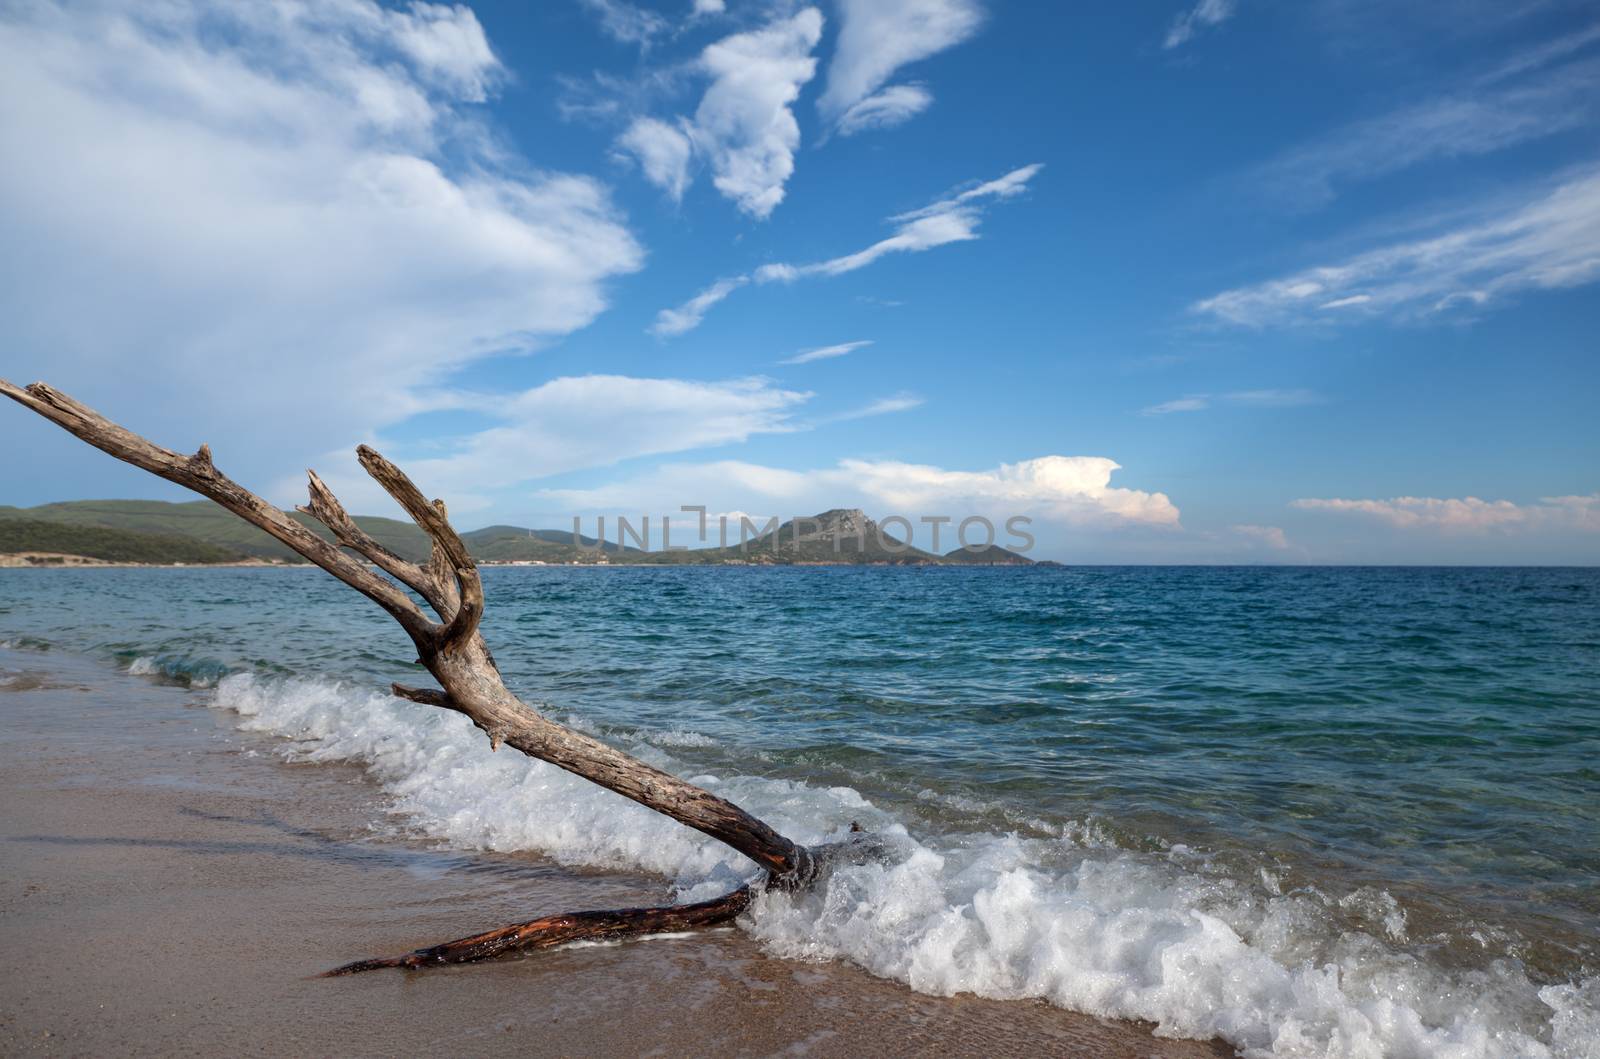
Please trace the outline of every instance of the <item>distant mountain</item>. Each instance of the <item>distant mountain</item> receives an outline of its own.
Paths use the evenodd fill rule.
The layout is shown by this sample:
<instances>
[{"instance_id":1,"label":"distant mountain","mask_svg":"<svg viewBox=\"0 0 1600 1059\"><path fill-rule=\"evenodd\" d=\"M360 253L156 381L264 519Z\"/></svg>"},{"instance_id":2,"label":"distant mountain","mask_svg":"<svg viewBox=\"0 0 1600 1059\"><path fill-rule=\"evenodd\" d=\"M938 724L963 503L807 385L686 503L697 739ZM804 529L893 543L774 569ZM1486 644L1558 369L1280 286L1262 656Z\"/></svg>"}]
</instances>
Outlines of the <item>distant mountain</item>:
<instances>
[{"instance_id":1,"label":"distant mountain","mask_svg":"<svg viewBox=\"0 0 1600 1059\"><path fill-rule=\"evenodd\" d=\"M772 532L755 533L740 548L737 522L730 522L727 546L676 551L648 551L580 535L575 544L572 531L495 525L461 534L470 553L480 562L593 563L667 565L883 564L1030 565L1031 559L994 545L973 552L959 547L941 556L916 548L857 509L832 509L811 517L789 520ZM303 561L285 546L208 500L180 503L153 501L98 500L55 503L26 509L0 506L0 527L25 521L36 525L25 531L14 526L9 540L33 542L27 547L0 544L0 552L39 551L109 557L75 549L91 545L85 529L139 535L143 554L184 554L173 559L125 559L121 561L217 562L245 557L292 562ZM414 561L426 560L432 547L425 533L410 522L371 516L354 516L356 524L395 553ZM326 528L310 517L293 511L290 515L325 539L332 539ZM109 537L96 539L101 550L114 549ZM148 537L166 538L159 549Z\"/></svg>"},{"instance_id":2,"label":"distant mountain","mask_svg":"<svg viewBox=\"0 0 1600 1059\"><path fill-rule=\"evenodd\" d=\"M538 561L560 563L594 561L598 550L613 559L627 553L641 556L645 554L641 549L630 547L621 548L618 544L579 534L575 545L573 532L564 530L536 530L504 525L497 525L461 534L472 556L480 562Z\"/></svg>"},{"instance_id":3,"label":"distant mountain","mask_svg":"<svg viewBox=\"0 0 1600 1059\"><path fill-rule=\"evenodd\" d=\"M859 509L833 509L808 518L797 518L781 524L776 530L752 535L741 547L737 542L738 527L730 521L728 546L673 552L652 552L635 558L636 562L658 564L739 564L762 565L797 564L880 564L903 565L940 563L942 558L902 542L901 538L883 529Z\"/></svg>"},{"instance_id":4,"label":"distant mountain","mask_svg":"<svg viewBox=\"0 0 1600 1059\"><path fill-rule=\"evenodd\" d=\"M1017 553L990 543L982 548L968 549L961 546L942 555L943 561L950 564L973 565L1033 565L1035 561Z\"/></svg>"},{"instance_id":5,"label":"distant mountain","mask_svg":"<svg viewBox=\"0 0 1600 1059\"><path fill-rule=\"evenodd\" d=\"M92 525L80 525L11 517L0 517L0 554L33 553L37 554L81 556L110 562L164 564L202 564L234 562L245 558L242 553L184 536L150 533Z\"/></svg>"}]
</instances>

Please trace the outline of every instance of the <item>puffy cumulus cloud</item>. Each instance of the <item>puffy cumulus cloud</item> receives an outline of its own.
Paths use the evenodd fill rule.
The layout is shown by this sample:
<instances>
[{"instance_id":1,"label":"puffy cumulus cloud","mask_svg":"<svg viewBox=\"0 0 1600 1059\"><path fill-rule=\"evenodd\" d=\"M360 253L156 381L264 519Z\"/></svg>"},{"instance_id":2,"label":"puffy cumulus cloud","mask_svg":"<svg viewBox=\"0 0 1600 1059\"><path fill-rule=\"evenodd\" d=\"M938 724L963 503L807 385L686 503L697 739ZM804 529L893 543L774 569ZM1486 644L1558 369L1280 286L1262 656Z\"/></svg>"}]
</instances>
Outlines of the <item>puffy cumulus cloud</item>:
<instances>
[{"instance_id":1,"label":"puffy cumulus cloud","mask_svg":"<svg viewBox=\"0 0 1600 1059\"><path fill-rule=\"evenodd\" d=\"M770 263L746 275L723 279L698 293L682 306L661 310L650 332L662 337L684 333L701 323L706 311L746 284L789 283L808 278L837 276L861 269L890 254L923 252L941 246L977 239L985 199L1010 199L1024 192L1029 182L1044 166L1034 163L921 208L889 218L896 226L894 233L853 253L806 264Z\"/></svg>"},{"instance_id":2,"label":"puffy cumulus cloud","mask_svg":"<svg viewBox=\"0 0 1600 1059\"><path fill-rule=\"evenodd\" d=\"M820 40L823 20L818 9L808 8L759 30L732 35L705 48L700 62L712 80L695 113L696 142L708 159L716 188L747 214L763 219L783 200L785 184L794 171L794 153L800 142L800 129L791 109L801 87L813 77L817 61L810 55Z\"/></svg>"},{"instance_id":3,"label":"puffy cumulus cloud","mask_svg":"<svg viewBox=\"0 0 1600 1059\"><path fill-rule=\"evenodd\" d=\"M1507 500L1489 501L1470 496L1463 498L1440 498L1405 496L1388 499L1297 499L1290 506L1304 510L1368 516L1398 528L1470 532L1541 530L1559 530L1600 531L1600 493L1544 498L1535 504L1519 505Z\"/></svg>"},{"instance_id":4,"label":"puffy cumulus cloud","mask_svg":"<svg viewBox=\"0 0 1600 1059\"><path fill-rule=\"evenodd\" d=\"M663 190L675 202L680 201L691 180L692 141L689 132L681 124L675 125L645 116L635 120L616 142L619 152L635 159L648 180Z\"/></svg>"},{"instance_id":5,"label":"puffy cumulus cloud","mask_svg":"<svg viewBox=\"0 0 1600 1059\"><path fill-rule=\"evenodd\" d=\"M705 47L693 69L710 81L692 118L680 117L669 123L652 117L637 118L616 141L617 152L637 158L644 176L678 201L692 180L691 159L699 157L709 167L715 187L744 213L763 220L782 202L800 140L800 129L791 109L802 87L813 78L817 63L811 54L821 39L823 19L817 8L808 7L757 29L733 34Z\"/></svg>"},{"instance_id":6,"label":"puffy cumulus cloud","mask_svg":"<svg viewBox=\"0 0 1600 1059\"><path fill-rule=\"evenodd\" d=\"M1469 223L1458 223L1434 235L1378 247L1335 264L1316 267L1262 283L1226 291L1196 303L1191 309L1229 323L1253 327L1314 323L1331 324L1376 317L1423 318L1478 308L1522 291L1577 287L1600 279L1600 168L1588 167L1537 193L1514 202L1481 206Z\"/></svg>"},{"instance_id":7,"label":"puffy cumulus cloud","mask_svg":"<svg viewBox=\"0 0 1600 1059\"><path fill-rule=\"evenodd\" d=\"M32 3L0 9L0 238L14 251L0 258L1 330L9 374L46 378L120 418L156 425L173 444L228 440L228 469L240 474L275 471L438 403L436 388L455 368L485 355L526 350L585 325L606 307L606 279L639 268L643 253L599 185L585 177L537 171L489 144L472 107L503 75L479 24L467 7L417 3L398 11L367 0L144 4L89 0L68 5Z\"/></svg>"},{"instance_id":8,"label":"puffy cumulus cloud","mask_svg":"<svg viewBox=\"0 0 1600 1059\"><path fill-rule=\"evenodd\" d=\"M1017 462L982 471L965 471L894 461L846 459L828 468L793 470L735 461L667 465L641 478L590 489L548 489L539 494L577 511L675 510L680 504L704 504L713 510L759 511L790 516L844 506L860 506L877 518L896 512L906 516L983 514L999 523L1014 515L1026 515L1067 526L1179 528L1179 512L1165 494L1113 486L1110 478L1121 466L1108 458L1053 455Z\"/></svg>"},{"instance_id":9,"label":"puffy cumulus cloud","mask_svg":"<svg viewBox=\"0 0 1600 1059\"><path fill-rule=\"evenodd\" d=\"M999 507L1032 510L1067 522L1107 519L1166 526L1178 526L1179 511L1164 494L1110 486L1110 479L1121 466L1108 458L1052 455L999 466L993 470L973 472L944 470L936 467L890 462L844 460L840 467L860 477L864 491L894 506L920 508L939 504L966 503L979 510Z\"/></svg>"},{"instance_id":10,"label":"puffy cumulus cloud","mask_svg":"<svg viewBox=\"0 0 1600 1059\"><path fill-rule=\"evenodd\" d=\"M817 102L822 119L846 135L865 129L891 126L905 122L931 105L933 96L921 85L885 85L899 69L961 43L974 35L983 20L983 9L973 0L839 0L841 23L837 45L829 65L826 89Z\"/></svg>"}]
</instances>

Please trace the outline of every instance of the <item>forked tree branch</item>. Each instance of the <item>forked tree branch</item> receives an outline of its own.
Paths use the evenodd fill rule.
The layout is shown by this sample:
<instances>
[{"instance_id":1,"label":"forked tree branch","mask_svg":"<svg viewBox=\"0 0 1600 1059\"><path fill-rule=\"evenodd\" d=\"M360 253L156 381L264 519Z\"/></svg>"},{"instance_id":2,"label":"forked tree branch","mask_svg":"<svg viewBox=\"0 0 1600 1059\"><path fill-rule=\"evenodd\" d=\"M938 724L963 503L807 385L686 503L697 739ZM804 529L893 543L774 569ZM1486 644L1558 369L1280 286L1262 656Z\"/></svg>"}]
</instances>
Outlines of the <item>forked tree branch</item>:
<instances>
[{"instance_id":1,"label":"forked tree branch","mask_svg":"<svg viewBox=\"0 0 1600 1059\"><path fill-rule=\"evenodd\" d=\"M208 446L202 445L194 456L185 456L161 447L103 417L68 396L41 382L22 389L0 378L0 393L35 411L81 439L119 459L206 496L267 533L383 607L414 637L429 635L430 621L404 592L276 508L217 471Z\"/></svg>"},{"instance_id":2,"label":"forked tree branch","mask_svg":"<svg viewBox=\"0 0 1600 1059\"><path fill-rule=\"evenodd\" d=\"M0 379L0 392L113 456L208 497L378 603L412 638L420 662L434 675L442 691L393 685L397 697L463 714L488 735L494 749L502 743L582 777L725 843L766 869L765 888L793 889L812 884L837 859L881 855L881 848L854 835L851 841L813 850L798 845L731 802L647 764L603 742L547 720L507 690L478 629L484 612L484 591L477 567L439 500L430 502L400 469L366 445L357 448L359 462L429 536L433 546L429 563L420 566L396 555L361 530L321 479L312 471L307 512L328 528L337 543L330 543L216 470L207 446L189 458L161 448L42 383L22 388ZM415 967L482 958L515 948L538 948L588 937L609 937L709 925L736 917L749 901L749 885L714 901L678 907L576 913L540 919L419 951L394 960L365 961L342 968L339 973L383 967ZM350 549L423 597L440 619L432 622L402 589L344 552Z\"/></svg>"}]
</instances>

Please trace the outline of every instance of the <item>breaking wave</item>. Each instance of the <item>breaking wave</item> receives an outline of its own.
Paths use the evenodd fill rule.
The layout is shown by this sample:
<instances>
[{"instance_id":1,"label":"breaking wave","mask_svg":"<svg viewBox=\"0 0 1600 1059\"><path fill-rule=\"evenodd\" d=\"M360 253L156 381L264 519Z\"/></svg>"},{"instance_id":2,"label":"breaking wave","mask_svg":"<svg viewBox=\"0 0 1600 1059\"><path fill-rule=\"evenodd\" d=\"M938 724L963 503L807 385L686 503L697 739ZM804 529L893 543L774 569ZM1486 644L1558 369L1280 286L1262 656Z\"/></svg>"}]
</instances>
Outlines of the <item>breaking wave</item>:
<instances>
[{"instance_id":1,"label":"breaking wave","mask_svg":"<svg viewBox=\"0 0 1600 1059\"><path fill-rule=\"evenodd\" d=\"M854 820L890 839L902 855L891 864L846 867L803 896L764 894L743 923L774 955L845 960L929 994L1040 999L1092 1015L1149 1020L1165 1036L1224 1039L1245 1054L1258 1056L1585 1057L1600 1055L1600 978L1540 985L1514 959L1489 957L1466 969L1445 967L1407 946L1406 913L1390 895L1367 888L1337 897L1309 887L1284 893L1274 877L1239 878L1211 868L1204 854L1180 846L1158 852L1117 848L1083 825L1050 840L997 834L909 833L903 823L852 789L740 774L697 774L662 747L700 745L690 732L607 734L631 752L734 801L802 843L840 838ZM454 847L536 851L568 864L643 869L671 878L683 900L714 896L751 874L748 862L695 832L547 764L511 752L493 753L468 720L349 685L239 673L221 678L213 702L240 715L241 727L286 738L285 754L302 761L348 761L363 764L407 824Z\"/></svg>"}]
</instances>

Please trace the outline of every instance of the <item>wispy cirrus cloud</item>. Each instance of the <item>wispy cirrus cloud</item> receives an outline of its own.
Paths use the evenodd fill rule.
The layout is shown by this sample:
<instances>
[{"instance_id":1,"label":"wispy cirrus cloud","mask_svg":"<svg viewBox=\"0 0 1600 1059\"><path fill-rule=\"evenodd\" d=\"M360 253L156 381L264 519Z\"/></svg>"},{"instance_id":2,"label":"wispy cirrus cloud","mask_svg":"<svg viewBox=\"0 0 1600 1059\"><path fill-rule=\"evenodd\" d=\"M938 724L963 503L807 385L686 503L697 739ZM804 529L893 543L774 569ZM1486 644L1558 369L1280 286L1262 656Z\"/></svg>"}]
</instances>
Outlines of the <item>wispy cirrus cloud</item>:
<instances>
[{"instance_id":1,"label":"wispy cirrus cloud","mask_svg":"<svg viewBox=\"0 0 1600 1059\"><path fill-rule=\"evenodd\" d=\"M1248 182L1294 208L1316 208L1333 200L1341 188L1430 162L1483 155L1588 125L1600 104L1600 59L1570 59L1600 43L1600 27L1592 27L1533 49L1478 78L1398 110L1354 122L1282 154L1252 171Z\"/></svg>"},{"instance_id":2,"label":"wispy cirrus cloud","mask_svg":"<svg viewBox=\"0 0 1600 1059\"><path fill-rule=\"evenodd\" d=\"M1139 414L1149 416L1206 410L1218 404L1258 407L1290 407L1318 403L1323 399L1316 393L1307 389L1260 389L1216 394L1192 394L1143 408Z\"/></svg>"},{"instance_id":3,"label":"wispy cirrus cloud","mask_svg":"<svg viewBox=\"0 0 1600 1059\"><path fill-rule=\"evenodd\" d=\"M884 86L901 68L961 43L976 33L983 20L983 10L975 0L838 0L841 20L837 46L829 65L826 89L816 104L824 122L844 135L901 124L930 107L934 96L924 85L913 83Z\"/></svg>"},{"instance_id":4,"label":"wispy cirrus cloud","mask_svg":"<svg viewBox=\"0 0 1600 1059\"><path fill-rule=\"evenodd\" d=\"M411 452L404 442L378 439L385 452L404 461L411 476L463 511L485 505L484 495L525 482L564 473L611 466L638 457L683 452L743 442L754 435L799 432L814 426L796 417L813 393L782 387L762 377L710 381L597 374L559 378L516 393L455 394L451 403L490 420L483 428L453 436L434 436L426 446ZM325 461L335 469L324 475L349 504L387 505L380 492L348 465L347 454L333 453ZM292 495L304 489L297 477L280 483L279 492Z\"/></svg>"},{"instance_id":5,"label":"wispy cirrus cloud","mask_svg":"<svg viewBox=\"0 0 1600 1059\"><path fill-rule=\"evenodd\" d=\"M911 410L924 404L925 400L922 396L909 392L902 392L891 396L877 399L865 405L830 416L830 421L846 421Z\"/></svg>"},{"instance_id":6,"label":"wispy cirrus cloud","mask_svg":"<svg viewBox=\"0 0 1600 1059\"><path fill-rule=\"evenodd\" d=\"M788 17L777 18L759 29L732 34L706 47L692 69L710 81L692 118L681 116L670 122L651 117L636 118L616 142L617 151L637 159L646 178L678 200L691 180L690 157L703 159L719 192L752 218L764 219L782 202L800 141L800 129L791 109L802 87L815 75L816 61L812 54L820 40L824 18L815 7L807 7Z\"/></svg>"},{"instance_id":7,"label":"wispy cirrus cloud","mask_svg":"<svg viewBox=\"0 0 1600 1059\"><path fill-rule=\"evenodd\" d=\"M1219 25L1235 14L1237 4L1232 0L1199 0L1195 5L1179 14L1170 25L1163 41L1163 48L1169 50L1182 46L1189 41L1201 30Z\"/></svg>"},{"instance_id":8,"label":"wispy cirrus cloud","mask_svg":"<svg viewBox=\"0 0 1600 1059\"><path fill-rule=\"evenodd\" d=\"M764 265L749 274L720 280L679 307L661 310L650 332L662 338L682 334L699 324L707 311L737 289L748 284L789 283L808 278L837 276L863 268L890 254L921 252L953 243L977 239L984 200L1012 198L1024 192L1029 182L1044 166L1035 163L1013 171L1000 178L980 184L919 209L889 218L897 225L894 233L854 253L801 265L778 263Z\"/></svg>"},{"instance_id":9,"label":"wispy cirrus cloud","mask_svg":"<svg viewBox=\"0 0 1600 1059\"><path fill-rule=\"evenodd\" d=\"M625 0L580 0L581 4L595 16L602 31L608 36L620 43L635 45L647 51L656 40L671 31L672 25L666 18L657 13Z\"/></svg>"},{"instance_id":10,"label":"wispy cirrus cloud","mask_svg":"<svg viewBox=\"0 0 1600 1059\"><path fill-rule=\"evenodd\" d=\"M872 340L858 340L805 350L778 362L784 365L798 365L845 356L859 349L872 345Z\"/></svg>"},{"instance_id":11,"label":"wispy cirrus cloud","mask_svg":"<svg viewBox=\"0 0 1600 1059\"><path fill-rule=\"evenodd\" d=\"M1203 394L1197 394L1174 399L1145 407L1139 413L1148 416L1165 415L1175 413L1199 411L1204 410L1210 407L1210 396Z\"/></svg>"},{"instance_id":12,"label":"wispy cirrus cloud","mask_svg":"<svg viewBox=\"0 0 1600 1059\"><path fill-rule=\"evenodd\" d=\"M1363 516L1406 530L1436 530L1478 533L1493 531L1506 532L1524 530L1559 529L1600 532L1600 493L1543 498L1537 503L1520 505L1507 500L1488 501L1476 497L1444 498L1406 496L1384 499L1297 499L1290 504L1297 509Z\"/></svg>"},{"instance_id":13,"label":"wispy cirrus cloud","mask_svg":"<svg viewBox=\"0 0 1600 1059\"><path fill-rule=\"evenodd\" d=\"M1577 287L1600 279L1600 166L1590 166L1508 203L1503 200L1479 206L1467 221L1456 221L1426 238L1399 241L1277 279L1225 291L1195 303L1191 310L1227 323L1251 327L1308 324L1334 324L1373 317L1424 318L1485 306L1522 292Z\"/></svg>"},{"instance_id":14,"label":"wispy cirrus cloud","mask_svg":"<svg viewBox=\"0 0 1600 1059\"><path fill-rule=\"evenodd\" d=\"M703 290L681 306L660 311L650 331L658 337L673 337L687 332L699 326L708 311L738 289L752 281L749 276L737 276L719 280Z\"/></svg>"}]
</instances>

